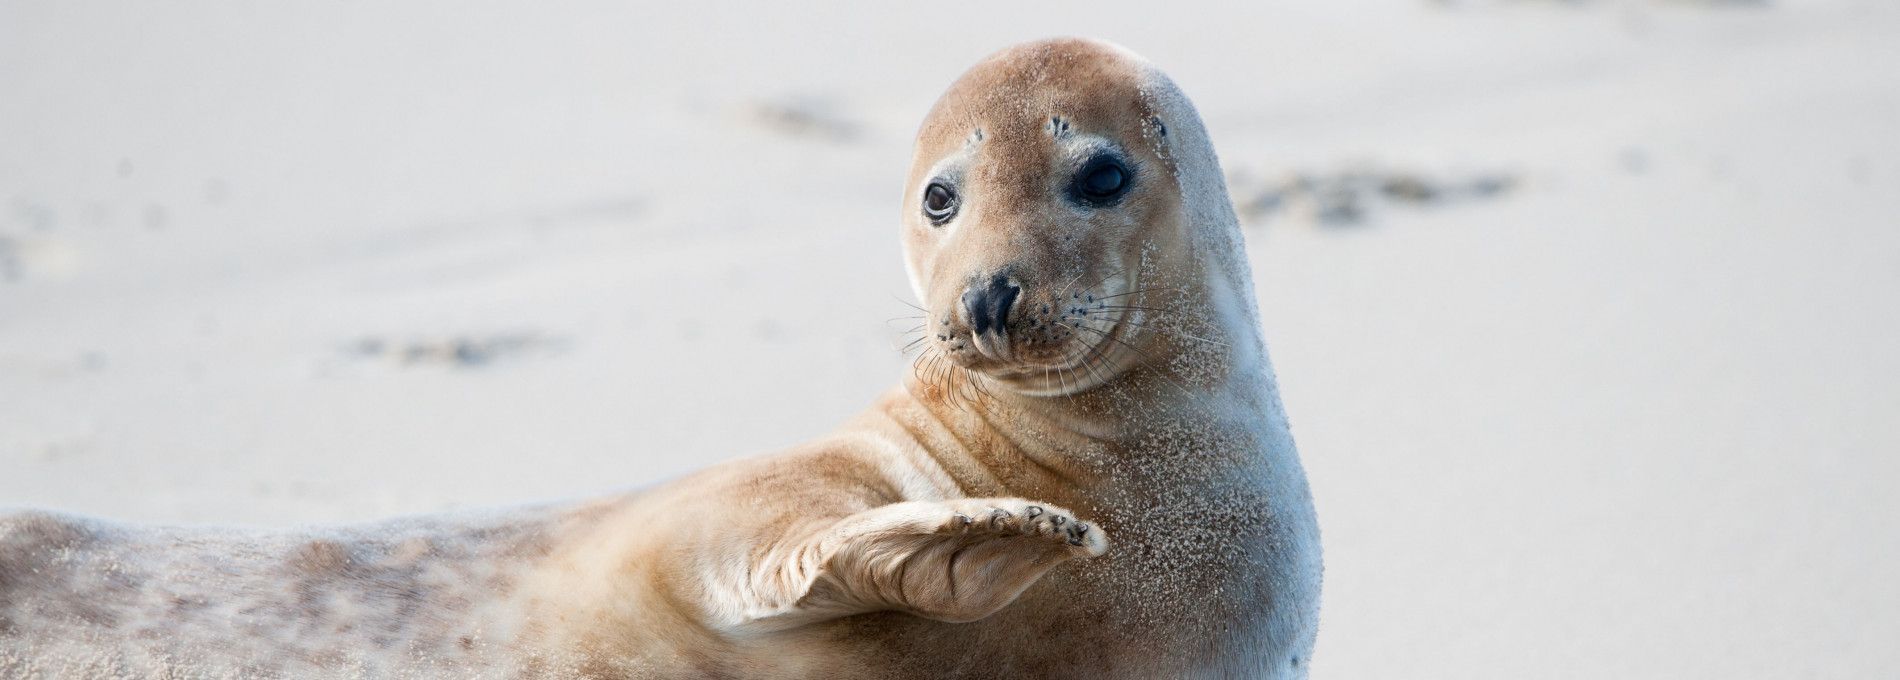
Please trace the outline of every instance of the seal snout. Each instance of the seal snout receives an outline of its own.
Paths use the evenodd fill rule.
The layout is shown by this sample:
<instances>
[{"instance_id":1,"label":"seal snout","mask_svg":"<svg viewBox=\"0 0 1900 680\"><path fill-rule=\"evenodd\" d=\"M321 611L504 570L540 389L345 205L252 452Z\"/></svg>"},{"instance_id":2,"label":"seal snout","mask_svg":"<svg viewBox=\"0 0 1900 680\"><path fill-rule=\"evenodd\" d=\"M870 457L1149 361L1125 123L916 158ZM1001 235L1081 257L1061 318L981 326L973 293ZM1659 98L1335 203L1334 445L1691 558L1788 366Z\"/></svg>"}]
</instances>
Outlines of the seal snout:
<instances>
[{"instance_id":1,"label":"seal snout","mask_svg":"<svg viewBox=\"0 0 1900 680\"><path fill-rule=\"evenodd\" d=\"M1009 312L1021 292L1021 286L1014 281L999 274L992 277L986 282L973 283L961 297L964 312L976 336L990 333L1001 335L1005 333Z\"/></svg>"},{"instance_id":2,"label":"seal snout","mask_svg":"<svg viewBox=\"0 0 1900 680\"><path fill-rule=\"evenodd\" d=\"M965 290L960 299L963 313L972 331L971 339L978 352L994 359L1007 360L1011 358L1007 324L1011 310L1023 289L1015 280L998 273L985 280L980 277Z\"/></svg>"}]
</instances>

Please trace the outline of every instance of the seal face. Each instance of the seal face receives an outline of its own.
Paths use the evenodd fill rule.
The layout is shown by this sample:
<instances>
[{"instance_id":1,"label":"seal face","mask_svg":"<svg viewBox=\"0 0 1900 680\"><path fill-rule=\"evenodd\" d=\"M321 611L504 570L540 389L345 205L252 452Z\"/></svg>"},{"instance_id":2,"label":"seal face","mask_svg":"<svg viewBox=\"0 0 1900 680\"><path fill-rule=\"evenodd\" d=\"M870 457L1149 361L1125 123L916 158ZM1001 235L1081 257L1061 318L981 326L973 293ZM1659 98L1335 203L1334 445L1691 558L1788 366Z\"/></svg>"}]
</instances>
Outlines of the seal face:
<instances>
[{"instance_id":1,"label":"seal face","mask_svg":"<svg viewBox=\"0 0 1900 680\"><path fill-rule=\"evenodd\" d=\"M474 677L1016 678L1303 677L1317 626L1320 567L1317 522L1259 333L1248 265L1212 146L1191 104L1160 71L1112 44L1068 39L1018 45L980 63L951 86L921 126L900 223L911 282L926 311L925 351L904 383L838 432L777 455L733 461L649 490L573 505L290 534L140 529L43 515L0 516L0 676Z\"/></svg>"},{"instance_id":2,"label":"seal face","mask_svg":"<svg viewBox=\"0 0 1900 680\"><path fill-rule=\"evenodd\" d=\"M1119 372L1146 350L1124 332L1144 316L1137 299L1142 265L1165 267L1184 250L1175 169L1167 154L1166 125L1141 89L1142 76L1115 47L1072 40L1024 48L985 61L953 85L930 113L920 132L906 202L904 241L914 289L929 311L926 360L943 359L1016 389L1039 394L1070 394L1088 389ZM1030 59L1040 68L1021 68Z\"/></svg>"}]
</instances>

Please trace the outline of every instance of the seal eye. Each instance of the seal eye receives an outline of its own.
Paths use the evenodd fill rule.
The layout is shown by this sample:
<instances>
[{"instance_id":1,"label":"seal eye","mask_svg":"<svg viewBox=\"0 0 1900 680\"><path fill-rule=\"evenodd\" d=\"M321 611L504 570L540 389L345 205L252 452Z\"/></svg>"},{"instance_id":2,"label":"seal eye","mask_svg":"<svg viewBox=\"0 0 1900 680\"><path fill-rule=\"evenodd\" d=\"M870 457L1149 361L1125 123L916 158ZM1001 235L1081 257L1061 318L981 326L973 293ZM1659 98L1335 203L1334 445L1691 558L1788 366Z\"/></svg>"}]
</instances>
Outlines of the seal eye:
<instances>
[{"instance_id":1,"label":"seal eye","mask_svg":"<svg viewBox=\"0 0 1900 680\"><path fill-rule=\"evenodd\" d=\"M1106 165L1091 172L1084 180L1083 187L1085 192L1093 196L1107 196L1118 192L1125 182L1125 175L1119 167L1112 165Z\"/></svg>"},{"instance_id":2,"label":"seal eye","mask_svg":"<svg viewBox=\"0 0 1900 680\"><path fill-rule=\"evenodd\" d=\"M1090 160L1075 176L1070 193L1078 202L1095 207L1103 207L1114 204L1128 189L1132 173L1119 159L1109 155L1102 155Z\"/></svg>"},{"instance_id":3,"label":"seal eye","mask_svg":"<svg viewBox=\"0 0 1900 680\"><path fill-rule=\"evenodd\" d=\"M954 216L957 206L957 197L954 191L944 184L939 182L932 182L926 189L923 200L924 212L933 224L942 224Z\"/></svg>"}]
</instances>

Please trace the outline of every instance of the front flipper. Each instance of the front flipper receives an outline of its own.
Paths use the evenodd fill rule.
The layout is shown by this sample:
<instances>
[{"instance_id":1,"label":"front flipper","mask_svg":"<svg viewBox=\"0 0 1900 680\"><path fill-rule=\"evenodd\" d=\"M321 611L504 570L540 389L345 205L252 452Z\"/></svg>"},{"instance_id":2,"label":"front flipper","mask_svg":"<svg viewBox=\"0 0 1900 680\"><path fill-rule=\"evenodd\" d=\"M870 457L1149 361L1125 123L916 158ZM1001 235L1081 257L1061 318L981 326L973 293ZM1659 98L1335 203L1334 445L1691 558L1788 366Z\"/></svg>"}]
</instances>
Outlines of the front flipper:
<instances>
[{"instance_id":1,"label":"front flipper","mask_svg":"<svg viewBox=\"0 0 1900 680\"><path fill-rule=\"evenodd\" d=\"M1060 508L1013 497L890 504L846 517L815 538L785 551L777 551L753 572L753 602L747 627L783 628L870 611L895 610L946 622L970 622L994 613L1012 601L1051 568L1072 558L1100 556L1108 548L1104 532Z\"/></svg>"}]
</instances>

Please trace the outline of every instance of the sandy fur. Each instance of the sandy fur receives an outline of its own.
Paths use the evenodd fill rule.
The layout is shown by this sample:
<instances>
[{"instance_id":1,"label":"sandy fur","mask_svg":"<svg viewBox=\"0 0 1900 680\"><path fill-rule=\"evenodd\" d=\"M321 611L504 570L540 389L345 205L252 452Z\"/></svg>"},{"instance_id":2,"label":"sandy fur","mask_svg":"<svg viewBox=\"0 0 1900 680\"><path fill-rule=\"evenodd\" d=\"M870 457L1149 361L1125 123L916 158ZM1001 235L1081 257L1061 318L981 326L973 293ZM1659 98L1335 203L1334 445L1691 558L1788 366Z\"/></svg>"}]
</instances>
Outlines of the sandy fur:
<instances>
[{"instance_id":1,"label":"sandy fur","mask_svg":"<svg viewBox=\"0 0 1900 680\"><path fill-rule=\"evenodd\" d=\"M1193 107L1161 73L1113 45L1062 39L1019 46L984 61L952 86L921 128L904 207L907 262L928 326L915 372L868 411L833 435L778 455L732 462L639 494L497 516L400 522L302 535L135 529L34 513L0 519L0 672L21 677L593 676L597 677L1303 677L1316 629L1320 564L1316 521L1264 351L1240 238L1217 162ZM1006 270L1026 283L1009 329L1018 365L968 351L973 338L954 301L971 279ZM1055 198L1076 157L1099 143L1115 143L1138 165L1137 187L1116 210L1079 211ZM969 203L950 226L925 225L914 206L931 173L955 166Z\"/></svg>"}]
</instances>

